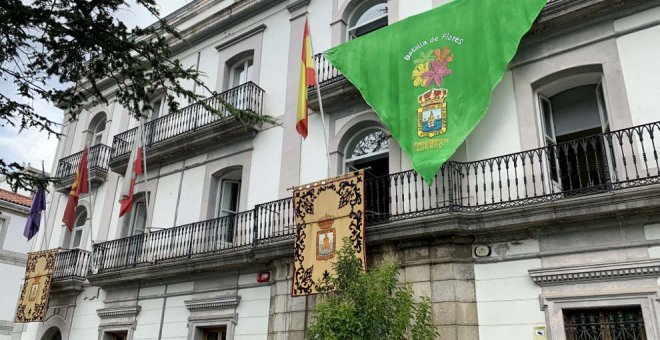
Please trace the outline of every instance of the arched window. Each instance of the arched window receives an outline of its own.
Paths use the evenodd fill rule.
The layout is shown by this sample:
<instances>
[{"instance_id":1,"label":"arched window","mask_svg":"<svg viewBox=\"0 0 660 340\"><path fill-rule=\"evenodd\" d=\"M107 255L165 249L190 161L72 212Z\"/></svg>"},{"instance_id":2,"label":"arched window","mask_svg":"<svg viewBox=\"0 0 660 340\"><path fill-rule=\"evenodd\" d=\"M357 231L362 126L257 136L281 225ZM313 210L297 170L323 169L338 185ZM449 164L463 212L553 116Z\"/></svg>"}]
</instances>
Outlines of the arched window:
<instances>
[{"instance_id":1,"label":"arched window","mask_svg":"<svg viewBox=\"0 0 660 340\"><path fill-rule=\"evenodd\" d=\"M144 194L134 196L136 197L131 210L131 215L129 227L129 236L133 235L137 235L141 234L145 232L147 216L147 210L145 196Z\"/></svg>"},{"instance_id":2,"label":"arched window","mask_svg":"<svg viewBox=\"0 0 660 340\"><path fill-rule=\"evenodd\" d=\"M76 249L81 247L82 238L86 222L88 216L87 211L85 207L80 206L76 209L78 210L76 216L69 246L70 249Z\"/></svg>"},{"instance_id":3,"label":"arched window","mask_svg":"<svg viewBox=\"0 0 660 340\"><path fill-rule=\"evenodd\" d=\"M90 136L88 142L91 146L103 143L102 142L103 134L106 128L106 115L103 113L99 113L91 120L89 128Z\"/></svg>"},{"instance_id":4,"label":"arched window","mask_svg":"<svg viewBox=\"0 0 660 340\"><path fill-rule=\"evenodd\" d=\"M590 136L597 135L610 130L606 101L601 80L602 75L598 72L575 74L557 79L537 89L541 128L545 145L552 146ZM603 155L610 157L609 150L604 149L599 139L595 139L594 143L585 148L562 148L550 149L549 159L550 177L556 186L560 186L564 190L578 189L584 186L591 186L601 184L604 177L602 164L610 164L603 159Z\"/></svg>"},{"instance_id":5,"label":"arched window","mask_svg":"<svg viewBox=\"0 0 660 340\"><path fill-rule=\"evenodd\" d=\"M349 40L366 34L386 26L388 25L388 6L386 1L379 0L381 1L368 1L358 6L350 16L348 22L348 38Z\"/></svg>"},{"instance_id":6,"label":"arched window","mask_svg":"<svg viewBox=\"0 0 660 340\"><path fill-rule=\"evenodd\" d=\"M217 186L215 194L217 203L215 213L215 217L223 217L233 215L239 212L240 193L241 185L241 176L242 170L240 169L235 169L225 173L217 178Z\"/></svg>"},{"instance_id":7,"label":"arched window","mask_svg":"<svg viewBox=\"0 0 660 340\"><path fill-rule=\"evenodd\" d=\"M229 79L228 88L234 88L253 80L252 78L254 59L252 53L231 64L229 75Z\"/></svg>"},{"instance_id":8,"label":"arched window","mask_svg":"<svg viewBox=\"0 0 660 340\"><path fill-rule=\"evenodd\" d=\"M350 171L360 169L367 169L366 174L373 176L381 176L389 174L389 140L387 135L383 130L376 128L368 128L355 135L347 145L344 163L345 167L345 171Z\"/></svg>"}]
</instances>

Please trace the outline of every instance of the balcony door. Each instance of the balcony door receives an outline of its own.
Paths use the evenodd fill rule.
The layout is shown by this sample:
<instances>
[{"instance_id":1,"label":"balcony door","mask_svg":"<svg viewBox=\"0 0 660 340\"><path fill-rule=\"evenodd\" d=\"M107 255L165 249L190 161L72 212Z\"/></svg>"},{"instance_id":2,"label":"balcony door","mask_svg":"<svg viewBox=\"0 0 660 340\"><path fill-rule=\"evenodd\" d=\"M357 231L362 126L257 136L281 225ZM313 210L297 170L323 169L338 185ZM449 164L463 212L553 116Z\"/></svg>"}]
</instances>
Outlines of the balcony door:
<instances>
[{"instance_id":1,"label":"balcony door","mask_svg":"<svg viewBox=\"0 0 660 340\"><path fill-rule=\"evenodd\" d=\"M389 217L390 209L389 194L390 196L389 162L389 137L383 130L376 128L369 128L356 134L349 143L345 154L346 156L344 163L346 172L363 169L365 172L365 216L368 221L383 220Z\"/></svg>"},{"instance_id":2,"label":"balcony door","mask_svg":"<svg viewBox=\"0 0 660 340\"><path fill-rule=\"evenodd\" d=\"M228 88L230 89L224 94L226 94L225 98L230 104L239 109L245 110L250 108L248 101L249 99L249 94L244 87L241 86L253 80L254 59L252 55L251 55L240 60L232 65L230 70Z\"/></svg>"},{"instance_id":3,"label":"balcony door","mask_svg":"<svg viewBox=\"0 0 660 340\"><path fill-rule=\"evenodd\" d=\"M539 94L539 105L541 114L542 131L545 144L551 147L546 154L546 167L549 171L549 177L555 187L554 192L561 191L568 191L600 186L605 182L605 167L609 166L607 152L602 139L597 136L605 132L609 132L609 121L604 99L601 82L590 84L573 87L547 97Z\"/></svg>"},{"instance_id":4,"label":"balcony door","mask_svg":"<svg viewBox=\"0 0 660 340\"><path fill-rule=\"evenodd\" d=\"M241 183L241 170L233 170L218 179L217 193L216 200L217 204L215 217L216 216L218 223L218 239L222 248L230 245L234 242L234 236L236 232L236 216L239 212Z\"/></svg>"}]
</instances>

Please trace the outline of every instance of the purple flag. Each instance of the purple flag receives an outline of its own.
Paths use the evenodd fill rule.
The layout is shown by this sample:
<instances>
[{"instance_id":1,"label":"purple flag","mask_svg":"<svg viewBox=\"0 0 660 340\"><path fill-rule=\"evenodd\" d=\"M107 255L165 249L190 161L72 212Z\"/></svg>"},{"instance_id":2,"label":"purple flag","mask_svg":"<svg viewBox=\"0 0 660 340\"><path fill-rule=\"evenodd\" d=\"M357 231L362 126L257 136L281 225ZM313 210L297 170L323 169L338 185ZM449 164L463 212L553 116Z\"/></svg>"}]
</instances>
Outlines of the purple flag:
<instances>
[{"instance_id":1,"label":"purple flag","mask_svg":"<svg viewBox=\"0 0 660 340\"><path fill-rule=\"evenodd\" d=\"M32 205L28 215L27 221L24 230L24 235L28 241L39 231L40 225L41 216L41 212L46 209L46 201L45 192L43 189L43 184L39 183L37 186L37 190L35 195L33 199Z\"/></svg>"}]
</instances>

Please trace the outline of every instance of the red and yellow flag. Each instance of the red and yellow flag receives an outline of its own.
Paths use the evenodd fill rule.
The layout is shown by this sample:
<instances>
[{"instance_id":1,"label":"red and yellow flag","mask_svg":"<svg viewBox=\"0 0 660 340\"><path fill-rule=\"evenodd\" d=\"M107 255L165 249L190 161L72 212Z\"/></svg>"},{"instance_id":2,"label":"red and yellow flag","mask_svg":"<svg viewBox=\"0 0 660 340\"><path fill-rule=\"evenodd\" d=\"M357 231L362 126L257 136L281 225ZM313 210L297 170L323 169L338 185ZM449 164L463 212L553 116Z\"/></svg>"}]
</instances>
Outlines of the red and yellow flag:
<instances>
[{"instance_id":1,"label":"red and yellow flag","mask_svg":"<svg viewBox=\"0 0 660 340\"><path fill-rule=\"evenodd\" d=\"M85 145L78 167L74 181L72 185L67 204L62 221L67 227L69 231L73 230L75 219L75 211L78 204L80 194L89 192L88 173L87 165L88 157L88 149Z\"/></svg>"},{"instance_id":2,"label":"red and yellow flag","mask_svg":"<svg viewBox=\"0 0 660 340\"><path fill-rule=\"evenodd\" d=\"M300 69L300 75L298 101L296 119L296 129L303 138L306 138L308 134L308 86L317 86L313 59L312 54L311 38L309 32L309 28L307 20L305 21L302 50L302 57Z\"/></svg>"}]
</instances>

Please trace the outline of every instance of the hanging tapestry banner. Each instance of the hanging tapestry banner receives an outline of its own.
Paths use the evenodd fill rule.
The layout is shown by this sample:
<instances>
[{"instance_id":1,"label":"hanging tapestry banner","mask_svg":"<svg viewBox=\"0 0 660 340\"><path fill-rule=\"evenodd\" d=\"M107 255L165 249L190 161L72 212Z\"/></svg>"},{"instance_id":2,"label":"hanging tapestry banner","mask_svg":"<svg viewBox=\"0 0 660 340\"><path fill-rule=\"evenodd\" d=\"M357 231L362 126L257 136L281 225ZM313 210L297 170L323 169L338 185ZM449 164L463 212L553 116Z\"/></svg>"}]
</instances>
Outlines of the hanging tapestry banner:
<instances>
[{"instance_id":1,"label":"hanging tapestry banner","mask_svg":"<svg viewBox=\"0 0 660 340\"><path fill-rule=\"evenodd\" d=\"M292 296L302 296L317 293L320 284L324 278L334 275L333 264L336 260L336 252L343 247L344 238L350 240L357 256L365 267L364 230L364 171L360 171L304 186L298 187L293 192L296 230L295 236L294 267L292 291Z\"/></svg>"},{"instance_id":2,"label":"hanging tapestry banner","mask_svg":"<svg viewBox=\"0 0 660 340\"><path fill-rule=\"evenodd\" d=\"M56 255L59 249L52 249L48 250L28 253L28 257L24 282L19 299L14 322L23 323L43 321L47 312L49 295L51 286L52 276L55 267Z\"/></svg>"}]
</instances>

